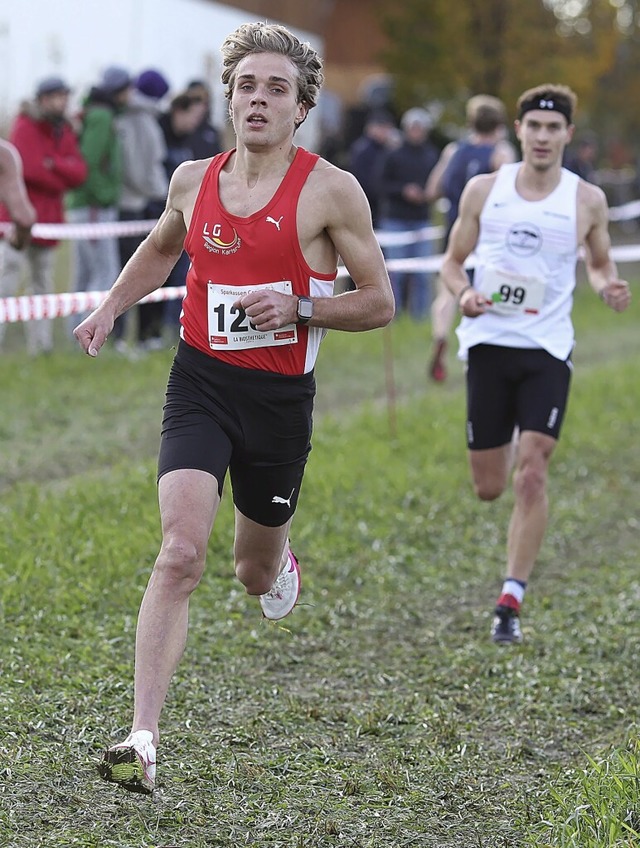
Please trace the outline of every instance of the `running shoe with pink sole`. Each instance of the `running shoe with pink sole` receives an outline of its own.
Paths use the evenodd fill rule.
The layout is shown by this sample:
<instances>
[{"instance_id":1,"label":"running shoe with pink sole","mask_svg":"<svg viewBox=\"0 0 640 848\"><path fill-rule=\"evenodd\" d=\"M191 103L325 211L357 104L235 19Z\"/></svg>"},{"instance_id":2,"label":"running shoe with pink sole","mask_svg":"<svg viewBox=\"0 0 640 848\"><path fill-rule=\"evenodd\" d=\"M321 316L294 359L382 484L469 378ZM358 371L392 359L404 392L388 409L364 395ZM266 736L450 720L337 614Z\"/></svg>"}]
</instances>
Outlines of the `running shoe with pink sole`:
<instances>
[{"instance_id":1,"label":"running shoe with pink sole","mask_svg":"<svg viewBox=\"0 0 640 848\"><path fill-rule=\"evenodd\" d=\"M300 567L296 558L289 548L287 561L275 581L270 591L259 597L264 617L270 620L279 620L287 616L293 609L298 601L301 585Z\"/></svg>"}]
</instances>

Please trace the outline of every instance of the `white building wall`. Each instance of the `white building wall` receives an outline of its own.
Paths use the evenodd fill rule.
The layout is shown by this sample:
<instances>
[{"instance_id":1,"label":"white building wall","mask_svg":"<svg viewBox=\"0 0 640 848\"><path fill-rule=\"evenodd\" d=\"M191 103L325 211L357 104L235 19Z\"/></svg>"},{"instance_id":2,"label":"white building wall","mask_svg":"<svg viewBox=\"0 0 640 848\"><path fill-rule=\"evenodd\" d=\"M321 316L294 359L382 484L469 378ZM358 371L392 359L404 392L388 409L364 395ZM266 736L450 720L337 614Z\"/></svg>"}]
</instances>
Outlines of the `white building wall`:
<instances>
[{"instance_id":1,"label":"white building wall","mask_svg":"<svg viewBox=\"0 0 640 848\"><path fill-rule=\"evenodd\" d=\"M4 136L22 100L31 98L38 80L53 73L64 77L74 90L72 107L76 107L91 85L96 83L106 65L117 64L127 68L133 75L151 66L160 70L171 84L171 93L176 93L193 78L206 79L214 94L214 123L221 128L226 121L226 105L219 80L221 69L219 49L226 35L242 23L256 19L255 15L225 5L197 0L21 0L0 0L0 133ZM299 144L314 149L318 141L314 112L295 137ZM322 41L312 34L292 28L300 38L310 42L322 54Z\"/></svg>"}]
</instances>

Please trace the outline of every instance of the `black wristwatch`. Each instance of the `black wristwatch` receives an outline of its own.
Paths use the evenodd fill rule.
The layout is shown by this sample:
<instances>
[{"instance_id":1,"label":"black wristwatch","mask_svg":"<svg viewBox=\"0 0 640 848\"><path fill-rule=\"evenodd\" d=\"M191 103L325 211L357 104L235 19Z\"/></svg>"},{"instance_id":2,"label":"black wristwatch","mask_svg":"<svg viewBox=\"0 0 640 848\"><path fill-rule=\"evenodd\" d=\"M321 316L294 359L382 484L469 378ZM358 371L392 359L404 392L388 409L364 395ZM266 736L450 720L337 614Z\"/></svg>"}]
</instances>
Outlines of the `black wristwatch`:
<instances>
[{"instance_id":1,"label":"black wristwatch","mask_svg":"<svg viewBox=\"0 0 640 848\"><path fill-rule=\"evenodd\" d=\"M310 298L304 297L299 297L297 305L297 322L301 324L307 324L313 316L313 302Z\"/></svg>"}]
</instances>

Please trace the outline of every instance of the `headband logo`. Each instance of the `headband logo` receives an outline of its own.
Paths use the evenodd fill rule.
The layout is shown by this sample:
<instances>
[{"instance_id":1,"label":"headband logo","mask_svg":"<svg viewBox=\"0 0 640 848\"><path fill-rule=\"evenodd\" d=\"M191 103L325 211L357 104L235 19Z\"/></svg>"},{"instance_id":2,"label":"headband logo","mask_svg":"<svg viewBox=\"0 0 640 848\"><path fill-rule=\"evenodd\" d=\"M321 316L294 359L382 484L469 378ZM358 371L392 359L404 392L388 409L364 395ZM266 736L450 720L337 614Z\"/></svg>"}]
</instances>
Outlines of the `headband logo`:
<instances>
[{"instance_id":1,"label":"headband logo","mask_svg":"<svg viewBox=\"0 0 640 848\"><path fill-rule=\"evenodd\" d=\"M534 110L556 111L564 115L570 125L572 121L571 106L562 102L562 100L558 101L552 96L537 95L521 104L519 116L521 120L525 113Z\"/></svg>"}]
</instances>

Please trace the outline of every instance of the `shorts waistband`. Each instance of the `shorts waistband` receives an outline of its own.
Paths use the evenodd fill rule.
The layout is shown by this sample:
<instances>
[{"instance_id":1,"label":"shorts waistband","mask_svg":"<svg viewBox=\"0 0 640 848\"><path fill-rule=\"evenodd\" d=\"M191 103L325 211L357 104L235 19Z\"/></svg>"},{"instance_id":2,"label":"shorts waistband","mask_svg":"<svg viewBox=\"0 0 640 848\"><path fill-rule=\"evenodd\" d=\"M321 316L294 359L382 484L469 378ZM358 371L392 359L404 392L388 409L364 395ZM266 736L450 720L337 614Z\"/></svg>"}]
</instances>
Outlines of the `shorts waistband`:
<instances>
[{"instance_id":1,"label":"shorts waistband","mask_svg":"<svg viewBox=\"0 0 640 848\"><path fill-rule=\"evenodd\" d=\"M176 358L182 363L188 363L199 369L204 369L224 375L229 379L233 379L243 383L280 384L289 384L298 386L313 385L315 380L313 371L303 374L290 375L256 369L251 369L231 364L209 355L190 345L181 338L178 343Z\"/></svg>"}]
</instances>

